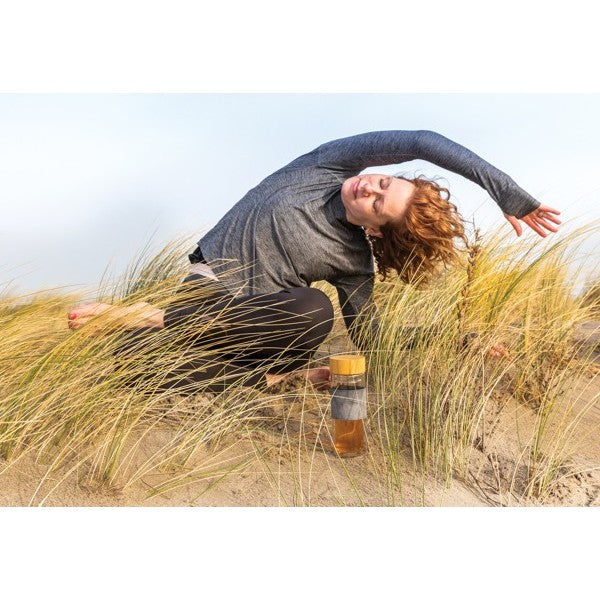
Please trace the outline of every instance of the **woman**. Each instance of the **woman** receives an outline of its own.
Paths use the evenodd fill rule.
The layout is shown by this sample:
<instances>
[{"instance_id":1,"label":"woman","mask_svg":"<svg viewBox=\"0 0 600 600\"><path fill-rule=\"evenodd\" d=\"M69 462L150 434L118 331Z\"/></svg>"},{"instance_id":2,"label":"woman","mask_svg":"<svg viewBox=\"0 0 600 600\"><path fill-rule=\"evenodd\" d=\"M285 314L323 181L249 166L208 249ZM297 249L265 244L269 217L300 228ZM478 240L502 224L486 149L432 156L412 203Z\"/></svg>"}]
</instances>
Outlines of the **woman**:
<instances>
[{"instance_id":1,"label":"woman","mask_svg":"<svg viewBox=\"0 0 600 600\"><path fill-rule=\"evenodd\" d=\"M373 258L384 280L393 268L405 282L420 274L431 275L439 262L455 262L459 256L452 239L461 238L466 241L462 219L449 199L448 190L422 178L410 179L360 172L369 167L422 159L463 176L484 188L500 208L519 236L522 232L521 220L543 237L557 229L559 211L540 203L518 186L510 177L464 147L435 132L391 130L365 133L328 142L292 161L250 190L201 240L189 260L195 265L183 285L211 284L211 298L195 303L175 304L162 311L144 302L119 312L130 329L135 328L131 340L149 330L177 328L199 311L210 315L227 305L232 311L232 321L251 344L229 375L232 382L248 375L251 370L287 347L288 363L245 380L248 384L268 387L304 367L331 330L334 309L324 292L309 287L313 281L324 280L335 286L346 326L354 343L363 351L371 347L370 341L360 341L357 327L367 324L373 339L379 325L372 297L375 271ZM95 316L111 308L104 304L88 304L73 309L68 316L71 329L79 328ZM330 372L324 367L303 372L316 386L326 386ZM249 306L255 309L251 322L243 315ZM295 327L289 327L289 312L297 316ZM506 354L500 345L489 352L493 355ZM215 373L209 369L201 377L209 378ZM273 335L280 341L273 347ZM232 271L231 260L239 268ZM128 321L135 311L135 320Z\"/></svg>"}]
</instances>

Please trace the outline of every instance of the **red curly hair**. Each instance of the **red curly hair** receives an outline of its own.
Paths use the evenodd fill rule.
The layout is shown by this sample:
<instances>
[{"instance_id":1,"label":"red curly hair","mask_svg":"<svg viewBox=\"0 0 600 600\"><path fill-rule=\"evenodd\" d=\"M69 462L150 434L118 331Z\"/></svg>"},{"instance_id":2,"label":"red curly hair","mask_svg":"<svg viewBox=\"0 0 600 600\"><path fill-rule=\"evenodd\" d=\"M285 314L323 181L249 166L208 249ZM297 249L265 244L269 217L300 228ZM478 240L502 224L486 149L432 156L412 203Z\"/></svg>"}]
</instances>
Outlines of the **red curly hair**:
<instances>
[{"instance_id":1,"label":"red curly hair","mask_svg":"<svg viewBox=\"0 0 600 600\"><path fill-rule=\"evenodd\" d=\"M395 269L402 282L423 284L429 282L431 278L439 269L441 262L446 267L450 264L460 264L460 250L454 244L454 238L460 238L467 247L468 239L465 234L464 221L454 204L449 201L450 191L421 175L413 179L396 176L412 183L417 187L409 199L408 208L400 221L387 223L380 228L383 238L366 235L373 252L379 273L382 277L381 281L385 281L391 268Z\"/></svg>"}]
</instances>

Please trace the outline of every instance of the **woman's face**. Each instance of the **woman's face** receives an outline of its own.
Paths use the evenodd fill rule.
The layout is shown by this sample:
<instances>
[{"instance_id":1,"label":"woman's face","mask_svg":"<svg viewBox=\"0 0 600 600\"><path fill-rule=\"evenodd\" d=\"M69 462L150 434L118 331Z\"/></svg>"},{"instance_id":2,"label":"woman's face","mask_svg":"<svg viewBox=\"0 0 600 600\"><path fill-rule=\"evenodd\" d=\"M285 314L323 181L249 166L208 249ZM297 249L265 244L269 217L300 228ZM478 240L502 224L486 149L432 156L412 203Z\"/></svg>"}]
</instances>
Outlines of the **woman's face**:
<instances>
[{"instance_id":1,"label":"woman's face","mask_svg":"<svg viewBox=\"0 0 600 600\"><path fill-rule=\"evenodd\" d=\"M408 207L409 201L416 187L412 182L388 175L374 174L363 174L344 180L341 190L341 196L346 212L346 220L352 224L364 227L367 234L377 237L383 237L380 228L391 220L396 221L402 218Z\"/></svg>"}]
</instances>

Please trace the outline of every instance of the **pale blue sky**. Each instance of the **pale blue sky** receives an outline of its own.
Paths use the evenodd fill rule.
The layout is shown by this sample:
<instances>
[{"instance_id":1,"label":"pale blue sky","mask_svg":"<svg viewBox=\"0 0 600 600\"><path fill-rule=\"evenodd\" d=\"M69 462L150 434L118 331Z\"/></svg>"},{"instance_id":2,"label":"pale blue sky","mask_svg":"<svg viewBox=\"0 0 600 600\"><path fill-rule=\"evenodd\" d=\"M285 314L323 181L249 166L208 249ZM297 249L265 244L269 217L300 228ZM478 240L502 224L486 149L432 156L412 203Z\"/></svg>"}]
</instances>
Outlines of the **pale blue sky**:
<instances>
[{"instance_id":1,"label":"pale blue sky","mask_svg":"<svg viewBox=\"0 0 600 600\"><path fill-rule=\"evenodd\" d=\"M255 184L287 162L326 141L371 130L398 129L431 129L463 144L505 172L537 199L562 211L563 222L574 218L577 226L600 217L598 197L600 193L600 95L422 94L355 94L41 95L0 95L0 192L3 204L0 231L0 283L21 292L59 286L96 284L110 262L114 273L120 272L155 231L155 246L181 234L202 235ZM444 176L460 212L484 229L505 222L495 202L477 185L426 162L418 161L381 169L385 172L405 171ZM590 251L599 240L589 240L582 249Z\"/></svg>"}]
</instances>

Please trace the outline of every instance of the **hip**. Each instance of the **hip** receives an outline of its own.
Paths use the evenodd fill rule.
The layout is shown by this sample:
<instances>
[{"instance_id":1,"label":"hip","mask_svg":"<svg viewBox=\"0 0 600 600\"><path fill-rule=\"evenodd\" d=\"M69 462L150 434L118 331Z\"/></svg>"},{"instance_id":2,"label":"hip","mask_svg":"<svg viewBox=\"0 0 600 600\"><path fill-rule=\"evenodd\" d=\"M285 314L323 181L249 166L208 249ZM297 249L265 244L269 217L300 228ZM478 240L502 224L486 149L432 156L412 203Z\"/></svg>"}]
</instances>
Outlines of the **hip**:
<instances>
[{"instance_id":1,"label":"hip","mask_svg":"<svg viewBox=\"0 0 600 600\"><path fill-rule=\"evenodd\" d=\"M218 281L218 277L216 276L214 272L208 264L203 256L199 245L193 252L187 256L192 264L190 271L190 275L199 275L213 279Z\"/></svg>"}]
</instances>

